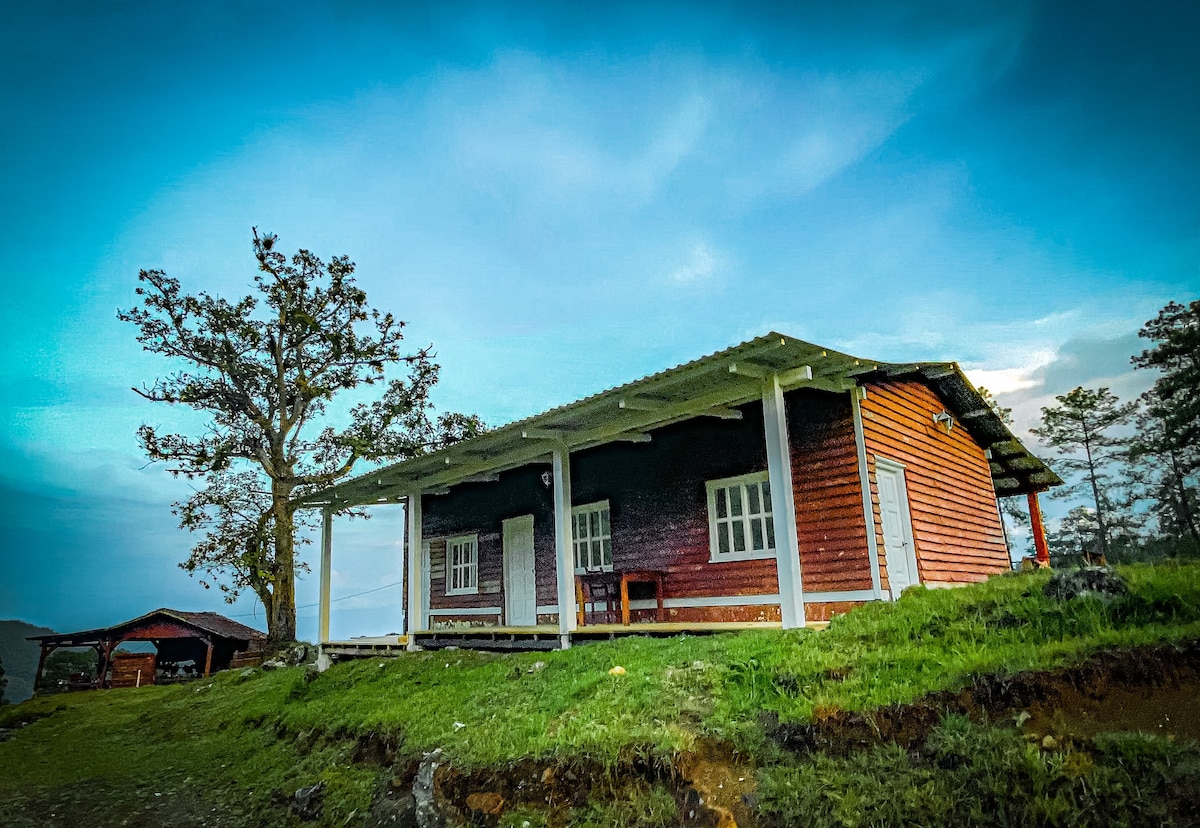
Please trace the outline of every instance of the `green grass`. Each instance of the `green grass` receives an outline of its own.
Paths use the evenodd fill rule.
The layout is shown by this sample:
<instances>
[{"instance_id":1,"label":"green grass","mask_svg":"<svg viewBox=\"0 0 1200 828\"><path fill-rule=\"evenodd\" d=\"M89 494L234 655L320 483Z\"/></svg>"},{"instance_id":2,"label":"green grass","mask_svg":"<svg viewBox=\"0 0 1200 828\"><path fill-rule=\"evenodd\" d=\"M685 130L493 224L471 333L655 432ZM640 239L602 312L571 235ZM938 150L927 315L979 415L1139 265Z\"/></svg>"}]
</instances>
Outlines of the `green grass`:
<instances>
[{"instance_id":1,"label":"green grass","mask_svg":"<svg viewBox=\"0 0 1200 828\"><path fill-rule=\"evenodd\" d=\"M0 747L0 824L17 811L11 802L44 802L82 782L144 808L164 786L178 795L195 793L249 822L279 807L271 797L323 779L328 784L327 817L331 825L365 812L381 770L352 763L354 740L377 733L408 759L439 746L459 768L494 767L528 756L618 768L637 761L668 762L703 739L728 742L752 758L767 755L760 714L769 710L785 721L808 721L816 709L865 710L967 685L974 675L1073 665L1099 649L1200 637L1200 564L1189 562L1123 568L1131 596L1108 603L1090 599L1058 604L1042 596L1046 573L1006 576L958 590L912 590L894 604L872 604L836 619L826 631L769 631L664 639L633 638L583 645L564 652L496 655L466 651L431 652L349 662L308 681L302 667L245 675L233 670L193 684L48 697L0 710L0 727L37 718ZM617 819L597 805L594 824ZM626 668L622 677L608 674L615 664Z\"/></svg>"},{"instance_id":2,"label":"green grass","mask_svg":"<svg viewBox=\"0 0 1200 828\"><path fill-rule=\"evenodd\" d=\"M911 753L889 743L841 759L820 754L806 761L786 760L762 770L760 814L773 825L804 825L808 828L852 828L856 826L1063 826L1122 825L1191 826L1200 818L1200 749L1144 734L1122 733L1103 735L1087 746L1046 751L1031 743L1015 728L984 727L954 716L945 718L921 751Z\"/></svg>"}]
</instances>

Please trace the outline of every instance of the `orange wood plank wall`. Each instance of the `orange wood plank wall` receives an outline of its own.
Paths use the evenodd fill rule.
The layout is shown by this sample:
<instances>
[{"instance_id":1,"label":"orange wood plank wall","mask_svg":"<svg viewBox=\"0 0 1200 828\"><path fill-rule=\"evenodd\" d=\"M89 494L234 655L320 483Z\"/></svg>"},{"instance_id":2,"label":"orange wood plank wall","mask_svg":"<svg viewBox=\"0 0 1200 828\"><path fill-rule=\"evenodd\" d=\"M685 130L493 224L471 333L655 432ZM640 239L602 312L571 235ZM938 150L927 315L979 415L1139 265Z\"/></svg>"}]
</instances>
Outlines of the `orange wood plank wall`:
<instances>
[{"instance_id":1,"label":"orange wood plank wall","mask_svg":"<svg viewBox=\"0 0 1200 828\"><path fill-rule=\"evenodd\" d=\"M798 390L787 395L787 405L798 540L805 592L870 589L872 585L866 527L858 467L850 396Z\"/></svg>"},{"instance_id":2,"label":"orange wood plank wall","mask_svg":"<svg viewBox=\"0 0 1200 828\"><path fill-rule=\"evenodd\" d=\"M917 559L922 581L938 583L974 582L1011 568L988 463L982 449L958 421L949 434L932 420L945 406L932 390L917 381L871 382L861 406L871 486L875 526L883 581L887 587L882 533L875 480L875 459L877 455L905 464L905 474Z\"/></svg>"}]
</instances>

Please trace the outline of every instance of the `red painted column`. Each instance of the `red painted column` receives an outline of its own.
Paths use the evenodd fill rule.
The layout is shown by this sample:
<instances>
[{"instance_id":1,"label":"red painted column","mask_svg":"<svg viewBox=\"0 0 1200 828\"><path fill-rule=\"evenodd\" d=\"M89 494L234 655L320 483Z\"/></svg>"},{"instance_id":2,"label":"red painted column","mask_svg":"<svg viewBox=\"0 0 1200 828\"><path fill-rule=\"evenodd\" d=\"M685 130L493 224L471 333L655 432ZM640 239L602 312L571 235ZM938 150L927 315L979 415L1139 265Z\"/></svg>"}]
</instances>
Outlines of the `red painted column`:
<instances>
[{"instance_id":1,"label":"red painted column","mask_svg":"<svg viewBox=\"0 0 1200 828\"><path fill-rule=\"evenodd\" d=\"M1043 519L1037 492L1032 491L1027 494L1028 507L1031 520L1031 527L1036 553L1036 560L1039 566L1050 567L1050 560Z\"/></svg>"}]
</instances>

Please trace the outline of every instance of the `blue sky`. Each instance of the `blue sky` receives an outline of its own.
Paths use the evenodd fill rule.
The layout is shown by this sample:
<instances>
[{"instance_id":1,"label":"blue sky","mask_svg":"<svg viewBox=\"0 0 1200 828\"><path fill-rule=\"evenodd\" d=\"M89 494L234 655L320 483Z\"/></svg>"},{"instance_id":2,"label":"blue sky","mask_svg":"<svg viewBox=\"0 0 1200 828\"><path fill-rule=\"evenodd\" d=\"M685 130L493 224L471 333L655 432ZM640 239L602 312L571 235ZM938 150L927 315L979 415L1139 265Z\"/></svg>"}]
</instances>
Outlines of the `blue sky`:
<instances>
[{"instance_id":1,"label":"blue sky","mask_svg":"<svg viewBox=\"0 0 1200 828\"><path fill-rule=\"evenodd\" d=\"M143 402L129 390L167 371L114 316L132 305L138 269L163 268L191 289L240 296L251 278L250 227L277 232L284 248L351 256L372 302L406 320L414 344L434 344L444 371L436 402L500 424L774 329L874 359L954 359L1032 426L1042 405L1076 385L1106 385L1131 398L1150 381L1128 369L1138 327L1168 301L1194 299L1200 286L1200 8L1191 2L959 3L611 4L580 11L572 4L10 3L0 33L0 227L5 237L0 333L0 613L64 630L116 622L158 606L224 611L255 623L251 601L229 608L176 567L191 544L168 510L188 489L138 454L133 432L141 422L184 427L194 419ZM337 526L335 598L399 580L400 508L361 526ZM396 588L337 603L334 636L398 629ZM301 581L300 604L316 602L315 577ZM300 634L315 637L315 610L303 609Z\"/></svg>"}]
</instances>

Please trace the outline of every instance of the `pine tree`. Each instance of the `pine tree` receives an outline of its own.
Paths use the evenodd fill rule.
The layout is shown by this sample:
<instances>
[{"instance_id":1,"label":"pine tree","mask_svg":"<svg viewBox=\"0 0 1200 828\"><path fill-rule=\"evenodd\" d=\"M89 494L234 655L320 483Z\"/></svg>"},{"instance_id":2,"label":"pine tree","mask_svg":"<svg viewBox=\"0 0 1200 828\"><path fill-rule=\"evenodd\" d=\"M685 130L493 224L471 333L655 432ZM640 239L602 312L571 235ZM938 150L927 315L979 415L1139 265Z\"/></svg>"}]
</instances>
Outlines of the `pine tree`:
<instances>
[{"instance_id":1,"label":"pine tree","mask_svg":"<svg viewBox=\"0 0 1200 828\"><path fill-rule=\"evenodd\" d=\"M1106 561L1110 546L1110 516L1113 510L1113 467L1124 459L1130 438L1110 433L1114 429L1129 424L1136 409L1136 403L1123 403L1106 388L1091 390L1078 387L1065 395L1057 396L1058 406L1042 408L1042 426L1031 430L1045 444L1062 452L1057 464L1064 471L1082 475L1075 483L1056 489L1052 497L1069 497L1083 487L1090 490L1095 510L1097 551L1102 562Z\"/></svg>"},{"instance_id":2,"label":"pine tree","mask_svg":"<svg viewBox=\"0 0 1200 828\"><path fill-rule=\"evenodd\" d=\"M1195 300L1186 305L1171 302L1161 310L1156 318L1148 321L1138 335L1155 342L1155 346L1132 358L1135 367L1141 369L1158 369L1161 373L1154 386L1154 398L1151 402L1152 411L1163 421L1166 438L1176 447L1196 449L1200 444L1200 300Z\"/></svg>"},{"instance_id":3,"label":"pine tree","mask_svg":"<svg viewBox=\"0 0 1200 828\"><path fill-rule=\"evenodd\" d=\"M1175 537L1189 536L1196 547L1200 549L1200 511L1197 507L1200 470L1200 451L1195 446L1181 445L1174 439L1174 433L1161 415L1164 407L1152 389L1143 396L1144 404L1138 412L1136 435L1130 448L1132 475L1141 498L1151 502L1150 508L1157 520L1160 534Z\"/></svg>"}]
</instances>

